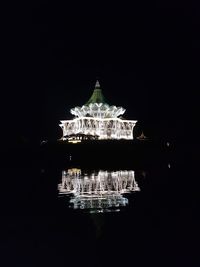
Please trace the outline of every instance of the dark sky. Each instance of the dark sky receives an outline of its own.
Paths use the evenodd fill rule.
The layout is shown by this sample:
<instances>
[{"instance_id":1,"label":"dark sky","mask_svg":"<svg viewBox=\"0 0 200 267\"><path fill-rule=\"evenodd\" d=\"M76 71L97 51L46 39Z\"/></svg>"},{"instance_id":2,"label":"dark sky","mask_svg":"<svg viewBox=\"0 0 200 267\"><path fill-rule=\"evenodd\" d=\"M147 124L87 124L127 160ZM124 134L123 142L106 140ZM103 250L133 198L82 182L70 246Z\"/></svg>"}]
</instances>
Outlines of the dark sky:
<instances>
[{"instance_id":1,"label":"dark sky","mask_svg":"<svg viewBox=\"0 0 200 267\"><path fill-rule=\"evenodd\" d=\"M188 127L195 119L195 115L197 99L194 95L200 89L197 83L199 48L199 9L183 3L179 4L162 1L162 5L157 2L149 6L129 6L113 4L89 4L81 3L68 4L46 1L31 1L27 4L20 4L12 9L8 22L12 32L8 32L7 63L10 69L8 77L9 89L4 93L8 96L10 105L6 109L5 114L12 119L12 133L15 137L30 140L42 140L48 138L57 138L62 134L58 126L59 120L71 118L69 111L71 107L84 104L89 98L93 90L96 77L98 76L105 96L110 104L122 106L127 109L126 117L130 119L137 119L149 133L157 133L173 137L190 133Z\"/></svg>"}]
</instances>

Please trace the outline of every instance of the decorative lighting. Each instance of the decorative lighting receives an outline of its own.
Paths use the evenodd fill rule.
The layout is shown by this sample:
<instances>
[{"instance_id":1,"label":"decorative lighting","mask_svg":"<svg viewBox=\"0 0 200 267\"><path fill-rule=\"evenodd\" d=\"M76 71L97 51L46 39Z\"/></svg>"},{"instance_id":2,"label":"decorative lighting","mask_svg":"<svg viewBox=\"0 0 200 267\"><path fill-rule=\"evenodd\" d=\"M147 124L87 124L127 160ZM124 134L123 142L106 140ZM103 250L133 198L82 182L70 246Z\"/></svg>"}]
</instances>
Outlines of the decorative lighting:
<instances>
[{"instance_id":1,"label":"decorative lighting","mask_svg":"<svg viewBox=\"0 0 200 267\"><path fill-rule=\"evenodd\" d=\"M125 109L121 107L111 106L105 102L104 97L100 88L99 82L97 80L94 91L91 97L87 103L81 107L76 107L70 110L71 114L75 116L72 120L62 120L60 126L63 131L63 140L70 139L74 140L97 139L133 139L133 129L137 121L135 120L126 120L118 116L125 114Z\"/></svg>"},{"instance_id":2,"label":"decorative lighting","mask_svg":"<svg viewBox=\"0 0 200 267\"><path fill-rule=\"evenodd\" d=\"M86 209L93 212L101 212L113 210L118 210L119 212L119 207L125 207L128 203L128 199L122 195L141 190L140 189L135 179L135 175L134 171L130 170L120 171L101 171L89 173L82 173L80 169L69 169L62 172L62 182L58 185L59 195L66 195L70 196L69 205L74 209Z\"/></svg>"},{"instance_id":3,"label":"decorative lighting","mask_svg":"<svg viewBox=\"0 0 200 267\"><path fill-rule=\"evenodd\" d=\"M80 140L68 140L69 143L80 143L82 141Z\"/></svg>"}]
</instances>

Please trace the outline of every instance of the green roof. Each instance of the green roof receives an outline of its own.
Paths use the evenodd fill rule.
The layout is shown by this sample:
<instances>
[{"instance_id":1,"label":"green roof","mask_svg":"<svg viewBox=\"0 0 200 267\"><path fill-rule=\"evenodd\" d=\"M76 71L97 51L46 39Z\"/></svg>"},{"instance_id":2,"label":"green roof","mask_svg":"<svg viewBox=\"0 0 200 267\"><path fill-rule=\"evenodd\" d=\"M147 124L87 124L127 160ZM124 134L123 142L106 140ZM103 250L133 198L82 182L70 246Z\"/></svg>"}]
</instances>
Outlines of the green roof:
<instances>
[{"instance_id":1,"label":"green roof","mask_svg":"<svg viewBox=\"0 0 200 267\"><path fill-rule=\"evenodd\" d=\"M100 85L97 79L95 86L95 88L92 95L85 105L88 105L92 103L101 103L106 104L106 102L101 90Z\"/></svg>"}]
</instances>

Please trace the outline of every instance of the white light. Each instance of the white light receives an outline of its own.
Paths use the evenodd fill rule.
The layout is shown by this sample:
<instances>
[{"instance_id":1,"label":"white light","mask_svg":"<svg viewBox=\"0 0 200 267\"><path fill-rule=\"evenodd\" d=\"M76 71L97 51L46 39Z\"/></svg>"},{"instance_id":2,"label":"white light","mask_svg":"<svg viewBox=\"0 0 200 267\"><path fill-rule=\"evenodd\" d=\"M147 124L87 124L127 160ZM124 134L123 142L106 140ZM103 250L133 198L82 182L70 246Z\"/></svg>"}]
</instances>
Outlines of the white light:
<instances>
[{"instance_id":1,"label":"white light","mask_svg":"<svg viewBox=\"0 0 200 267\"><path fill-rule=\"evenodd\" d=\"M118 139L133 140L133 129L137 121L135 120L126 120L119 117L124 114L126 110L122 107L118 107L113 105L111 106L107 104L103 103L91 103L88 105L84 105L81 107L75 107L70 110L71 114L75 116L75 118L68 120L62 120L60 126L63 131L63 140L69 139L76 140L81 138L84 139Z\"/></svg>"},{"instance_id":2,"label":"white light","mask_svg":"<svg viewBox=\"0 0 200 267\"><path fill-rule=\"evenodd\" d=\"M80 143L82 141L80 140L68 140L69 143Z\"/></svg>"},{"instance_id":3,"label":"white light","mask_svg":"<svg viewBox=\"0 0 200 267\"><path fill-rule=\"evenodd\" d=\"M105 118L83 117L79 117L71 120L60 121L63 123L59 125L61 126L63 130L63 136L65 137L69 136L68 139L73 140L71 136L75 135L75 138L78 138L77 134L88 136L90 135L93 136L98 136L98 139L126 139L130 140L133 139L133 129L137 121L133 120L123 120L119 118Z\"/></svg>"},{"instance_id":4,"label":"white light","mask_svg":"<svg viewBox=\"0 0 200 267\"><path fill-rule=\"evenodd\" d=\"M70 202L74 209L83 208L81 209L106 208L125 206L128 204L128 199L123 196L123 195L131 192L140 191L140 189L135 179L135 175L134 171L115 171L117 172L100 171L97 173L85 174L81 174L81 169L68 169L68 171L62 171L62 182L58 186L59 194L72 195Z\"/></svg>"}]
</instances>

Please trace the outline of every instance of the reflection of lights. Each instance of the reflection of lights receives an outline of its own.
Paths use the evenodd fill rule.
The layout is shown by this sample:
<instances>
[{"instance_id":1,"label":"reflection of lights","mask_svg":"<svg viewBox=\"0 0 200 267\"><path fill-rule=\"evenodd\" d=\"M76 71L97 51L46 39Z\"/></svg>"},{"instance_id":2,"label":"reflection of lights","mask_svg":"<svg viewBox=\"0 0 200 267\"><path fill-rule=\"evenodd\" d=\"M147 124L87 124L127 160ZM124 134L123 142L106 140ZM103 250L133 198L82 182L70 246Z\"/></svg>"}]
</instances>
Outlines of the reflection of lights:
<instances>
[{"instance_id":1,"label":"reflection of lights","mask_svg":"<svg viewBox=\"0 0 200 267\"><path fill-rule=\"evenodd\" d=\"M59 194L66 195L70 195L70 200L69 202L72 208L77 209L93 209L102 210L112 209L118 207L126 206L129 200L122 195L125 194L136 191L141 191L135 179L135 175L134 171L117 171L113 172L103 171L93 172L90 174L82 174L80 169L74 169L76 168L67 170L62 172L62 182L58 186Z\"/></svg>"},{"instance_id":2,"label":"reflection of lights","mask_svg":"<svg viewBox=\"0 0 200 267\"><path fill-rule=\"evenodd\" d=\"M81 175L81 170L77 168L73 168L69 169L67 171L63 171L63 173L61 174L66 175L68 174L72 176L77 176Z\"/></svg>"},{"instance_id":3,"label":"reflection of lights","mask_svg":"<svg viewBox=\"0 0 200 267\"><path fill-rule=\"evenodd\" d=\"M128 199L123 197L120 195L108 195L105 197L84 197L80 197L72 198L70 201L70 203L74 209L95 209L99 210L110 209L118 207L126 206L128 203Z\"/></svg>"},{"instance_id":4,"label":"reflection of lights","mask_svg":"<svg viewBox=\"0 0 200 267\"><path fill-rule=\"evenodd\" d=\"M73 144L77 143L80 143L82 141L80 140L68 140L69 143L75 143Z\"/></svg>"}]
</instances>

